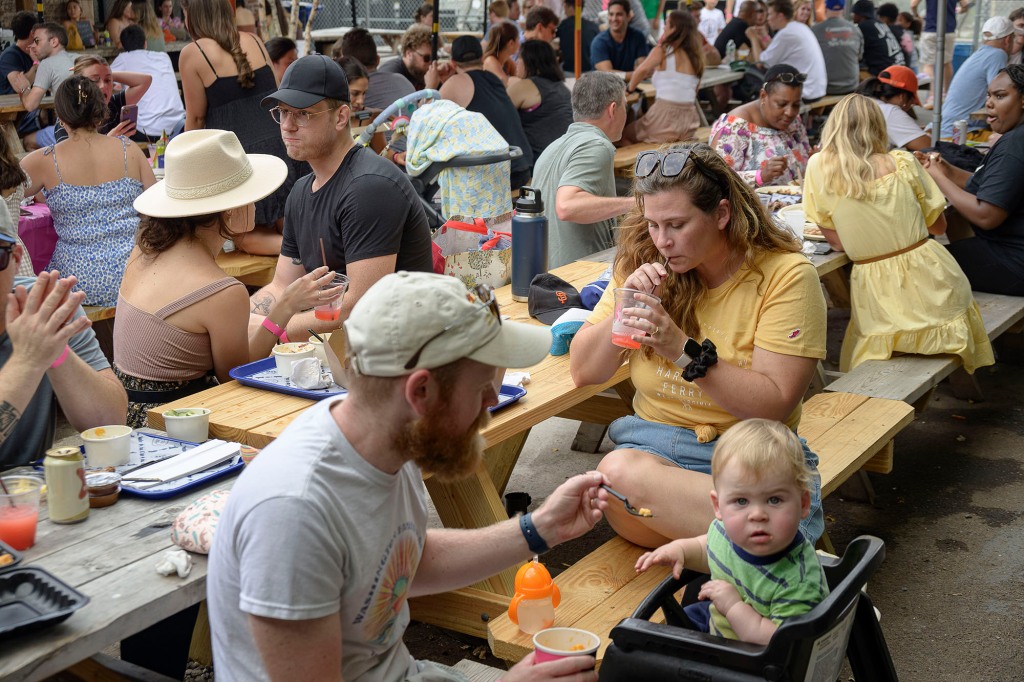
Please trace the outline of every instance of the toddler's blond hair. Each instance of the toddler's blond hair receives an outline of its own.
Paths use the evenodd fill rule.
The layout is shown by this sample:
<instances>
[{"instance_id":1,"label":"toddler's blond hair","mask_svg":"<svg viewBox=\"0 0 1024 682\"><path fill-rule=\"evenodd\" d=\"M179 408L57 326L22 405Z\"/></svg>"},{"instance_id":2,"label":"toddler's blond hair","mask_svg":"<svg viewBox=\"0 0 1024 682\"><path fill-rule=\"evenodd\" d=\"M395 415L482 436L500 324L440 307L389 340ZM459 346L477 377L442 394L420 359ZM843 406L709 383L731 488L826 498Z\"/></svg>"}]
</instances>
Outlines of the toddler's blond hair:
<instances>
[{"instance_id":1,"label":"toddler's blond hair","mask_svg":"<svg viewBox=\"0 0 1024 682\"><path fill-rule=\"evenodd\" d=\"M718 476L730 461L735 460L758 479L767 471L780 471L790 475L800 489L810 491L811 473L805 462L802 445L794 432L781 422L764 419L749 419L740 422L730 428L718 439L711 462L713 482L717 485Z\"/></svg>"}]
</instances>

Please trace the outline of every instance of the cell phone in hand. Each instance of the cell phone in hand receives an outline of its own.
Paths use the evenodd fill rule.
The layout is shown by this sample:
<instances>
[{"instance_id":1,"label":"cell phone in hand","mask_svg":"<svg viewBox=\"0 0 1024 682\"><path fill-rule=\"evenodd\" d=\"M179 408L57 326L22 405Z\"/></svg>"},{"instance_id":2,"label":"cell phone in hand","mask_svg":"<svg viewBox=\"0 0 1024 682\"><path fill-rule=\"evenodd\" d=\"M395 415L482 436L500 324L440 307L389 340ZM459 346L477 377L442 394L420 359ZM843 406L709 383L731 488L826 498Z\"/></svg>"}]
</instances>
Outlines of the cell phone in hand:
<instances>
[{"instance_id":1,"label":"cell phone in hand","mask_svg":"<svg viewBox=\"0 0 1024 682\"><path fill-rule=\"evenodd\" d=\"M137 105L126 105L121 108L120 121L130 121L134 124L137 124L138 113L138 109Z\"/></svg>"}]
</instances>

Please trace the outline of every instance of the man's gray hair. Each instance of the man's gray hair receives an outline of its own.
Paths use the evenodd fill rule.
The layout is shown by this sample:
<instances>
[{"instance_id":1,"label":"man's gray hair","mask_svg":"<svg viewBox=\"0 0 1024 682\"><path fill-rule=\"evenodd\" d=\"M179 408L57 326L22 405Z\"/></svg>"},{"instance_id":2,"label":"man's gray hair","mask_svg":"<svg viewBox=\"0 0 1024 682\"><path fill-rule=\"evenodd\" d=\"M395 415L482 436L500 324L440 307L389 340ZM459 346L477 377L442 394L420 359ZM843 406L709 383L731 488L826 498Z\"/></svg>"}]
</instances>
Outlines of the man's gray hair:
<instances>
[{"instance_id":1,"label":"man's gray hair","mask_svg":"<svg viewBox=\"0 0 1024 682\"><path fill-rule=\"evenodd\" d=\"M622 77L609 72L594 71L583 74L576 82L573 88L571 99L574 121L587 121L599 119L610 103L624 103L626 85Z\"/></svg>"}]
</instances>

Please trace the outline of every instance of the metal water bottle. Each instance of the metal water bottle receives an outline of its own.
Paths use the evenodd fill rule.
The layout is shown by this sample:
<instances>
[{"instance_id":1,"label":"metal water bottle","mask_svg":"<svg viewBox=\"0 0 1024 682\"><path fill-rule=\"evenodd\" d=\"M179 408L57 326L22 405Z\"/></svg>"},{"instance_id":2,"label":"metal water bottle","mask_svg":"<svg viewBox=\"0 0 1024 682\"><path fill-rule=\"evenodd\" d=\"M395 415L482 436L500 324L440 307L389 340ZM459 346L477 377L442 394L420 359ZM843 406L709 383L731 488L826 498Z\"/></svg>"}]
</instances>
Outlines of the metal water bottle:
<instances>
[{"instance_id":1,"label":"metal water bottle","mask_svg":"<svg viewBox=\"0 0 1024 682\"><path fill-rule=\"evenodd\" d=\"M515 212L511 221L512 243L512 295L514 300L527 302L531 282L537 274L548 272L548 222L544 214L544 206L540 190L525 186L520 189L520 194L515 203Z\"/></svg>"}]
</instances>

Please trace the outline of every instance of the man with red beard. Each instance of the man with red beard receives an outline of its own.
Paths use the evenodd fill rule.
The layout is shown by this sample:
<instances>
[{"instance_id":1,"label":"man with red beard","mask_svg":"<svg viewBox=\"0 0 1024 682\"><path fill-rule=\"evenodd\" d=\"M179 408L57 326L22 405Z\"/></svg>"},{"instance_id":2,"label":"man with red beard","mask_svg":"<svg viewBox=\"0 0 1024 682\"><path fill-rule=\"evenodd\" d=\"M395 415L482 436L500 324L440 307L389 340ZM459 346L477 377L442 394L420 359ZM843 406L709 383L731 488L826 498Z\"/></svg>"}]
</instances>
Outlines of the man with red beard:
<instances>
[{"instance_id":1,"label":"man with red beard","mask_svg":"<svg viewBox=\"0 0 1024 682\"><path fill-rule=\"evenodd\" d=\"M401 640L409 621L408 598L465 587L591 529L608 505L602 475L594 471L574 477L559 486L535 512L482 529L428 529L423 472L448 481L468 474L479 465L484 442L478 433L497 401L498 367L528 368L544 358L552 341L546 327L502 321L490 287L468 290L455 278L426 273L401 272L385 276L362 296L345 322L348 397L323 401L303 413L241 474L220 520L209 564L208 599L218 680L319 680L428 681L465 679L450 669L413 658ZM573 657L535 665L532 654L503 676L503 680L596 680L593 657Z\"/></svg>"}]
</instances>

